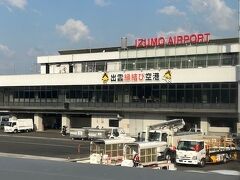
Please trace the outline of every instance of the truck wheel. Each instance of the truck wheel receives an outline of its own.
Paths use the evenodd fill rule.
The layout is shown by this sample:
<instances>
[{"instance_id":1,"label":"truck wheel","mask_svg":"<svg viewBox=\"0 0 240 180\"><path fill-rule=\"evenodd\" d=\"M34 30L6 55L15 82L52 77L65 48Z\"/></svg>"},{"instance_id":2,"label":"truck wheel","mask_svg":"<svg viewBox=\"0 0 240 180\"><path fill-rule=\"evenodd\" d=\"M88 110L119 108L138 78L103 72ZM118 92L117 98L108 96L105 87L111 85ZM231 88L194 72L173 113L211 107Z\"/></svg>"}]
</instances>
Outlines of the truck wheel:
<instances>
[{"instance_id":1,"label":"truck wheel","mask_svg":"<svg viewBox=\"0 0 240 180\"><path fill-rule=\"evenodd\" d=\"M225 155L223 158L223 162L224 164L227 163L227 159Z\"/></svg>"},{"instance_id":2,"label":"truck wheel","mask_svg":"<svg viewBox=\"0 0 240 180\"><path fill-rule=\"evenodd\" d=\"M199 162L199 167L204 167L206 163L205 159L201 159L200 164Z\"/></svg>"},{"instance_id":3,"label":"truck wheel","mask_svg":"<svg viewBox=\"0 0 240 180\"><path fill-rule=\"evenodd\" d=\"M14 133L18 133L18 130L16 129L15 128Z\"/></svg>"},{"instance_id":4,"label":"truck wheel","mask_svg":"<svg viewBox=\"0 0 240 180\"><path fill-rule=\"evenodd\" d=\"M165 152L164 156L164 160L168 160L167 161L171 160L171 150L170 152L169 150Z\"/></svg>"}]
</instances>

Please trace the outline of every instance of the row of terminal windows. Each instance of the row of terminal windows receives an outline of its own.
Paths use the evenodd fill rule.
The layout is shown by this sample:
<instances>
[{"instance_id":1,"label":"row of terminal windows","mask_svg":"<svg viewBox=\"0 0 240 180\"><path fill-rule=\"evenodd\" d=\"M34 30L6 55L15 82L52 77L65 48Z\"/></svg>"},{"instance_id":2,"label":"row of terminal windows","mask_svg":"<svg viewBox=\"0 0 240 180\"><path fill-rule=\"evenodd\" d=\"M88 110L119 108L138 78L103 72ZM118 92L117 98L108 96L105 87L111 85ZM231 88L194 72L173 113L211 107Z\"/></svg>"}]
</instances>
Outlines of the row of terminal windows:
<instances>
[{"instance_id":1,"label":"row of terminal windows","mask_svg":"<svg viewBox=\"0 0 240 180\"><path fill-rule=\"evenodd\" d=\"M157 57L151 58L126 59L124 59L119 62L103 61L99 61L79 62L75 64L74 63L69 65L69 73L80 72L89 72L110 71L141 70L159 69L188 68L196 68L214 66L234 66L238 64L238 53L226 53L224 54L210 54L206 55L176 56ZM49 74L49 63L46 66L46 73ZM109 66L110 64L118 68L112 70ZM81 64L81 70L78 69L77 65ZM120 63L119 68L116 66Z\"/></svg>"},{"instance_id":2,"label":"row of terminal windows","mask_svg":"<svg viewBox=\"0 0 240 180\"><path fill-rule=\"evenodd\" d=\"M132 59L126 60L121 61L121 66L122 70L126 69L127 70L136 70L157 69L163 69L184 68L196 68L200 67L217 66L233 66L238 64L238 55L233 53L229 54L216 54L208 55L188 56L178 56L166 57L146 58L136 60Z\"/></svg>"},{"instance_id":3,"label":"row of terminal windows","mask_svg":"<svg viewBox=\"0 0 240 180\"><path fill-rule=\"evenodd\" d=\"M183 103L236 103L237 97L237 83L206 83L198 84L161 84L139 85L107 85L85 86L59 87L34 87L19 88L6 90L3 92L0 89L0 92L4 93L4 101L17 102L70 102L95 103L102 103L100 102L112 103Z\"/></svg>"}]
</instances>

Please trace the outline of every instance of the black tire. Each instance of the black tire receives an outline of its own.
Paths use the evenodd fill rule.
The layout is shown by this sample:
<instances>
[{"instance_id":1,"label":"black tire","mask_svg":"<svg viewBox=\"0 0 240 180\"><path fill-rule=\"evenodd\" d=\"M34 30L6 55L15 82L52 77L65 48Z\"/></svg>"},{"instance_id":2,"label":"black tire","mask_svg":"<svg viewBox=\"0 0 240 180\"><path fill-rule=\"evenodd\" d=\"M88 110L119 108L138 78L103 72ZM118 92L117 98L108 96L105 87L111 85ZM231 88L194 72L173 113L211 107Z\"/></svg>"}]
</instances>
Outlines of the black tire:
<instances>
[{"instance_id":1,"label":"black tire","mask_svg":"<svg viewBox=\"0 0 240 180\"><path fill-rule=\"evenodd\" d=\"M202 159L201 160L199 164L199 167L205 167L206 161L204 158Z\"/></svg>"},{"instance_id":2,"label":"black tire","mask_svg":"<svg viewBox=\"0 0 240 180\"><path fill-rule=\"evenodd\" d=\"M18 133L18 130L16 129L15 128L14 133Z\"/></svg>"},{"instance_id":3,"label":"black tire","mask_svg":"<svg viewBox=\"0 0 240 180\"><path fill-rule=\"evenodd\" d=\"M165 160L169 161L170 159L171 161L171 153L168 151L165 155Z\"/></svg>"},{"instance_id":4,"label":"black tire","mask_svg":"<svg viewBox=\"0 0 240 180\"><path fill-rule=\"evenodd\" d=\"M173 164L175 162L176 158L176 156L174 152L170 150L169 150L165 153L164 158L164 159L172 162Z\"/></svg>"},{"instance_id":5,"label":"black tire","mask_svg":"<svg viewBox=\"0 0 240 180\"><path fill-rule=\"evenodd\" d=\"M226 154L223 158L223 162L224 164L228 162L227 161Z\"/></svg>"}]
</instances>

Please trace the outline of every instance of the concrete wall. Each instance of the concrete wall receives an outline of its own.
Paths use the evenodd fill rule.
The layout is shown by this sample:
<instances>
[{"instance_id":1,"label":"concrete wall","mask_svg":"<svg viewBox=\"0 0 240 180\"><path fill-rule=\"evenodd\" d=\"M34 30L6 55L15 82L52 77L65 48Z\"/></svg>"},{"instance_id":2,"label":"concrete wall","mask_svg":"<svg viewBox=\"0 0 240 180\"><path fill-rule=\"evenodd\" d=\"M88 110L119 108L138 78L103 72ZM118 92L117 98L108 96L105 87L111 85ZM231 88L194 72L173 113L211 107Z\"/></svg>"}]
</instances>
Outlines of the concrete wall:
<instances>
[{"instance_id":1,"label":"concrete wall","mask_svg":"<svg viewBox=\"0 0 240 180\"><path fill-rule=\"evenodd\" d=\"M209 125L210 127L207 117L201 117L200 124L200 128L202 129L203 133L207 135L209 130Z\"/></svg>"},{"instance_id":2,"label":"concrete wall","mask_svg":"<svg viewBox=\"0 0 240 180\"><path fill-rule=\"evenodd\" d=\"M134 49L121 51L109 52L87 53L78 54L66 55L43 56L37 58L37 61L39 64L50 63L75 62L80 61L89 61L112 60L117 60L127 58L135 58L154 57L159 56L157 57L172 56L178 55L177 56L183 55L204 54L222 53L233 52L238 52L239 50L239 45L236 43L232 44L216 45L202 45L198 46L198 45L183 46L175 47L176 46L165 48L158 48L138 49Z\"/></svg>"},{"instance_id":3,"label":"concrete wall","mask_svg":"<svg viewBox=\"0 0 240 180\"><path fill-rule=\"evenodd\" d=\"M103 84L102 77L104 72L92 72L90 73L79 73L57 74L51 74L29 75L8 75L0 76L0 87L3 86L43 86L47 85L51 86L58 85L94 85ZM204 68L182 69L172 69L171 72L172 75L171 80L172 83L192 83L209 82L207 83L214 82L236 82L236 67L228 66L230 67L214 67ZM114 75L119 74L128 74L132 75L135 74L154 73L158 73L160 78L157 80L130 81L114 82L108 81L107 84L136 84L143 83L141 84L160 83L167 83L162 78L167 70L161 69L163 70L147 70L143 71L115 72L108 73L109 79L113 73ZM18 80L21 79L21 81Z\"/></svg>"},{"instance_id":4,"label":"concrete wall","mask_svg":"<svg viewBox=\"0 0 240 180\"><path fill-rule=\"evenodd\" d=\"M36 131L44 131L43 120L42 114L34 114L34 127Z\"/></svg>"},{"instance_id":5,"label":"concrete wall","mask_svg":"<svg viewBox=\"0 0 240 180\"><path fill-rule=\"evenodd\" d=\"M127 114L123 116L127 118L125 119L129 121L129 128L127 132L132 136L137 136L138 133L146 131L146 128L147 126L157 124L166 120L166 116L159 114Z\"/></svg>"},{"instance_id":6,"label":"concrete wall","mask_svg":"<svg viewBox=\"0 0 240 180\"><path fill-rule=\"evenodd\" d=\"M115 118L116 120L117 116L111 115L92 115L92 121L91 119L92 125L92 127L96 127L98 126L100 128L108 128L109 126L109 119Z\"/></svg>"}]
</instances>

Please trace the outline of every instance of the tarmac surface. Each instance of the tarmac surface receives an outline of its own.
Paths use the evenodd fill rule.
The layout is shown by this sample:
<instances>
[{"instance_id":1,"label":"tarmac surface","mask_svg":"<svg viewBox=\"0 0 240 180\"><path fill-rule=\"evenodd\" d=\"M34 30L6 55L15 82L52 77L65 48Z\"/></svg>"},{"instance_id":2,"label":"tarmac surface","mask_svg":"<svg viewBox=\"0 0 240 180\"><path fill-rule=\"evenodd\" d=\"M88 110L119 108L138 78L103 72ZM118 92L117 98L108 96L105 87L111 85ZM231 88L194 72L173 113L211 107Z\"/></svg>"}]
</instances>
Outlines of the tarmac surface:
<instances>
[{"instance_id":1,"label":"tarmac surface","mask_svg":"<svg viewBox=\"0 0 240 180\"><path fill-rule=\"evenodd\" d=\"M17 154L23 155L38 156L56 158L68 159L74 160L72 159L77 159L89 157L89 141L71 140L69 136L62 136L60 132L55 130L48 130L50 131L42 132L16 133L17 134L11 133L5 133L2 131L0 131L0 153Z\"/></svg>"},{"instance_id":2,"label":"tarmac surface","mask_svg":"<svg viewBox=\"0 0 240 180\"><path fill-rule=\"evenodd\" d=\"M0 134L0 156L15 157L20 157L32 159L45 159L59 161L76 161L86 159L89 157L89 141L73 140L70 139L69 135L65 136L62 136L59 130L49 130L42 132L18 133L17 134L11 133L4 133L1 129ZM224 170L231 170L240 171L240 161L232 161L225 164L219 163L221 164L207 164L204 168L200 168L196 166L191 166L185 165L177 166L178 171L201 171Z\"/></svg>"},{"instance_id":3,"label":"tarmac surface","mask_svg":"<svg viewBox=\"0 0 240 180\"><path fill-rule=\"evenodd\" d=\"M46 130L42 132L37 132L19 133L13 134L15 133L7 133L3 132L3 129L0 130L0 135L17 136L35 137L51 138L62 139L70 139L69 135L63 136L62 135L60 130L52 129Z\"/></svg>"},{"instance_id":4,"label":"tarmac surface","mask_svg":"<svg viewBox=\"0 0 240 180\"><path fill-rule=\"evenodd\" d=\"M135 180L144 180L146 179L157 180L161 179L166 180L201 180L206 179L229 180L239 180L239 177L235 175L224 175L216 173L212 173L186 172L177 171L155 170L147 168L135 168L125 167L109 166L99 165L85 164L65 162L61 162L42 160L24 159L4 157L0 157L0 178L6 180L11 180L15 179L22 180L30 179L39 180L53 180L51 179L64 180L68 179L71 180L77 180L81 179L86 180L128 180L126 179Z\"/></svg>"}]
</instances>

